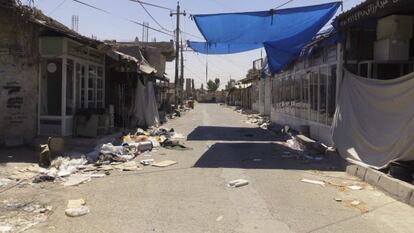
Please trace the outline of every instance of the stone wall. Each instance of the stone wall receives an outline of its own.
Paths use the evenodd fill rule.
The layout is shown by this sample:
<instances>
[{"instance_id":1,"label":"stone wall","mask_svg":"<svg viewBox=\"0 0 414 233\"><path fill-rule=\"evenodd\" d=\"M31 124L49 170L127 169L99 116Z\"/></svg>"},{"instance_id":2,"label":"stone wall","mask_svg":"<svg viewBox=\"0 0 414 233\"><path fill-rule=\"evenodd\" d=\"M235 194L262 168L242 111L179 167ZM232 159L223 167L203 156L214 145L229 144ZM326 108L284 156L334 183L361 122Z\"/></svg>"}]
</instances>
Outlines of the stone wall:
<instances>
[{"instance_id":1,"label":"stone wall","mask_svg":"<svg viewBox=\"0 0 414 233\"><path fill-rule=\"evenodd\" d=\"M27 143L36 136L37 132L38 92L38 71L39 67L38 44L38 27L33 24L28 22L26 17L22 16L13 9L0 7L0 146Z\"/></svg>"}]
</instances>

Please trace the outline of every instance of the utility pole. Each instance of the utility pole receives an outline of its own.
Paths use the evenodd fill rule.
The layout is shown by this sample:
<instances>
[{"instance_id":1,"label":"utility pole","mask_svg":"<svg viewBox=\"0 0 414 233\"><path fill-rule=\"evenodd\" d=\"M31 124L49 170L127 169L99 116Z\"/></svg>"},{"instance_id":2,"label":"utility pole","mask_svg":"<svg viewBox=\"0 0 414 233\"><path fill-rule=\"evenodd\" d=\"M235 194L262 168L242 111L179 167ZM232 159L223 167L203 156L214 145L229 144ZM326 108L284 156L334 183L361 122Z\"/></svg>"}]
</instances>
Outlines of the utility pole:
<instances>
[{"instance_id":1,"label":"utility pole","mask_svg":"<svg viewBox=\"0 0 414 233\"><path fill-rule=\"evenodd\" d=\"M183 104L184 88L184 63L183 48L183 44L181 39L181 70L180 85L180 89L181 93L180 98L180 104Z\"/></svg>"},{"instance_id":2,"label":"utility pole","mask_svg":"<svg viewBox=\"0 0 414 233\"><path fill-rule=\"evenodd\" d=\"M180 84L179 77L179 56L180 52L179 49L179 44L180 38L179 40L180 26L180 15L186 16L186 12L180 12L180 6L178 1L177 3L177 9L175 13L171 12L170 15L171 16L176 15L176 39L175 43L176 51L175 50L176 54L175 73L175 77L174 81L175 87L175 106L177 107L179 102L178 97L178 88Z\"/></svg>"}]
</instances>

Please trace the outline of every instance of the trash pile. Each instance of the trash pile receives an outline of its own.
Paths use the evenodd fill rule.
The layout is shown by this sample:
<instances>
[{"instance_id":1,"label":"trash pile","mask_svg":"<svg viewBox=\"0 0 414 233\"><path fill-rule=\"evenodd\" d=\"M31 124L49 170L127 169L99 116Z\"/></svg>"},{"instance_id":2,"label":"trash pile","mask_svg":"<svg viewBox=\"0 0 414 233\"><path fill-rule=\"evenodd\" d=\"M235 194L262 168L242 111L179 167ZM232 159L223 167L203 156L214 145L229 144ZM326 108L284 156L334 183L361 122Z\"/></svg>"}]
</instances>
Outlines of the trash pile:
<instances>
[{"instance_id":1,"label":"trash pile","mask_svg":"<svg viewBox=\"0 0 414 233\"><path fill-rule=\"evenodd\" d=\"M247 123L255 125L257 125L261 128L265 130L267 130L269 127L271 122L270 121L269 117L266 116L262 116L258 114L250 114L246 117L249 119L245 122Z\"/></svg>"},{"instance_id":2,"label":"trash pile","mask_svg":"<svg viewBox=\"0 0 414 233\"><path fill-rule=\"evenodd\" d=\"M156 161L153 159L136 160L137 156L144 154L148 156L148 152L152 151L156 152L160 146L169 149L184 150L188 149L180 140L185 139L184 135L175 132L174 129L158 128L151 128L148 130L138 129L134 132L125 135L117 142L98 145L93 151L84 155L73 153L65 153L63 150L64 146L60 139L53 138L49 138L48 144L42 146L42 151L39 157L39 162L40 166L36 164L22 169L16 169L5 178L0 178L0 188L4 187L7 188L17 183L29 181L34 184L48 182L60 183L65 186L73 186L89 182L94 178L101 178L110 175L112 170L125 171L138 171L143 169L142 165L146 166L151 165L155 167L164 167L173 165L177 163L176 161L167 160L163 161Z\"/></svg>"},{"instance_id":3,"label":"trash pile","mask_svg":"<svg viewBox=\"0 0 414 233\"><path fill-rule=\"evenodd\" d=\"M180 106L179 108L175 108L171 114L167 114L167 117L170 119L174 119L178 117L181 117L183 112L184 113L187 112L191 110L192 109L186 106Z\"/></svg>"},{"instance_id":4,"label":"trash pile","mask_svg":"<svg viewBox=\"0 0 414 233\"><path fill-rule=\"evenodd\" d=\"M45 204L35 202L31 200L25 201L18 201L14 199L8 199L0 202L0 211L1 215L0 222L0 232L21 232L25 231L33 226L46 221L48 217L52 212L52 206L44 205Z\"/></svg>"},{"instance_id":5,"label":"trash pile","mask_svg":"<svg viewBox=\"0 0 414 233\"><path fill-rule=\"evenodd\" d=\"M321 161L325 159L325 153L312 149L308 148L294 137L291 137L291 139L289 139L285 142L283 142L279 143L291 149L291 151L284 151L282 155L281 154L282 158L292 158L300 160Z\"/></svg>"},{"instance_id":6,"label":"trash pile","mask_svg":"<svg viewBox=\"0 0 414 233\"><path fill-rule=\"evenodd\" d=\"M258 114L255 112L251 110L236 108L235 111L241 114L247 115L247 119L245 122L249 124L256 125L265 130L267 130L271 124L270 119L269 117Z\"/></svg>"}]
</instances>

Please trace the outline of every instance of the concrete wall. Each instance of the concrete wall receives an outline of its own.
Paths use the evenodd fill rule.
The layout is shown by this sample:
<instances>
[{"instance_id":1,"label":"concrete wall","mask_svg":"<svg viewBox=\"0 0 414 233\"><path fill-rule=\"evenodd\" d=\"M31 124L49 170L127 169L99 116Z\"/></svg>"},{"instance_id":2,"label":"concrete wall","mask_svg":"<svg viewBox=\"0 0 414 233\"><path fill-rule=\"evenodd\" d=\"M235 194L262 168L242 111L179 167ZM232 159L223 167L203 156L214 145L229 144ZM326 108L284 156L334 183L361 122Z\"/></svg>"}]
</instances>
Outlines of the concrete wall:
<instances>
[{"instance_id":1,"label":"concrete wall","mask_svg":"<svg viewBox=\"0 0 414 233\"><path fill-rule=\"evenodd\" d=\"M26 143L37 135L38 83L38 69L39 65L38 50L38 29L32 24L26 22L26 20L11 9L6 9L0 6L0 146L7 144L11 144L24 142Z\"/></svg>"},{"instance_id":2,"label":"concrete wall","mask_svg":"<svg viewBox=\"0 0 414 233\"><path fill-rule=\"evenodd\" d=\"M269 116L271 115L271 109L272 91L272 78L270 77L266 77L266 79L264 79L264 90L265 94L264 105L264 115Z\"/></svg>"},{"instance_id":3,"label":"concrete wall","mask_svg":"<svg viewBox=\"0 0 414 233\"><path fill-rule=\"evenodd\" d=\"M258 106L258 112L262 115L266 114L265 113L265 81L264 79L260 79L258 82L259 92L259 99L258 103L256 103Z\"/></svg>"}]
</instances>

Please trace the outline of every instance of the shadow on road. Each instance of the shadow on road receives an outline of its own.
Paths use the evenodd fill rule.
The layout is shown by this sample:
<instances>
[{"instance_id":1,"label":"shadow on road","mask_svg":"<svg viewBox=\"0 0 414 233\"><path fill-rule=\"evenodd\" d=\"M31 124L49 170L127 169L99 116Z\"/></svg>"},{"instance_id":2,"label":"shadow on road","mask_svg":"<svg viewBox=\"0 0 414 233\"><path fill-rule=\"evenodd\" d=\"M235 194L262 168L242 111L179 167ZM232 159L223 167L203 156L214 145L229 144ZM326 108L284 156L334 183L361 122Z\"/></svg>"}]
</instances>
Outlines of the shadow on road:
<instances>
[{"instance_id":1,"label":"shadow on road","mask_svg":"<svg viewBox=\"0 0 414 233\"><path fill-rule=\"evenodd\" d=\"M0 166L4 166L8 163L37 163L39 150L29 147L17 147L15 148L1 148L0 151Z\"/></svg>"},{"instance_id":2,"label":"shadow on road","mask_svg":"<svg viewBox=\"0 0 414 233\"><path fill-rule=\"evenodd\" d=\"M337 161L330 158L325 158L321 161L309 160L296 157L300 152L279 144L271 143L216 143L207 150L194 165L194 167L203 168L233 168L256 169L280 169L303 170L339 171L343 171L344 167Z\"/></svg>"},{"instance_id":3,"label":"shadow on road","mask_svg":"<svg viewBox=\"0 0 414 233\"><path fill-rule=\"evenodd\" d=\"M271 141L288 139L286 135L276 135L272 134L267 131L260 128L254 128L232 127L210 126L199 126L192 131L187 137L187 141L200 141L204 140L221 141Z\"/></svg>"}]
</instances>

